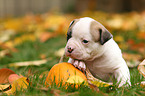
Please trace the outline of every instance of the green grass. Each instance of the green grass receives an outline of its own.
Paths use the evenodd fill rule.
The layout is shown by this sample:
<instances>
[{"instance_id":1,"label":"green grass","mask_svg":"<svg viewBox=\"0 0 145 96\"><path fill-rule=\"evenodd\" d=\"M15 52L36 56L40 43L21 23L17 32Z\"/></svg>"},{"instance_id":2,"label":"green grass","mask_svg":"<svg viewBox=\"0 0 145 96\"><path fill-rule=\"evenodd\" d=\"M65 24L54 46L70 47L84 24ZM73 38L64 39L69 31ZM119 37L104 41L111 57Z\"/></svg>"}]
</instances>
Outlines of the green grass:
<instances>
[{"instance_id":1,"label":"green grass","mask_svg":"<svg viewBox=\"0 0 145 96\"><path fill-rule=\"evenodd\" d=\"M60 57L55 56L54 53L56 51L59 49L64 47L66 43L66 37L64 36L57 36L59 37L52 38L47 41L48 42L42 43L38 40L34 41L36 42L27 41L22 44L15 47L18 49L18 52L11 52L11 55L9 56L5 56L5 57L0 59L0 68L8 68L14 71L18 74L21 74L25 76L29 75L28 70L32 69L31 70L31 74L33 74L29 76L30 81L30 85L27 90L24 91L26 92L18 91L16 92L16 96L22 95L37 96L51 96L55 95L55 91L57 93L57 90L60 90L60 92L58 92L60 95L79 96L100 96L104 95L115 96L141 96L139 95L144 96L145 92L145 89L144 89L139 85L136 84L139 83L144 80L143 76L139 74L137 68L130 69L131 76L131 80L132 86L128 87L124 87L118 88L114 87L113 89L109 88L100 88L100 92L97 92L87 87L82 85L79 89L71 88L66 89L62 87L58 87L54 86L50 87L46 90L39 89L45 87L44 83L45 81L45 77L44 77L40 79L39 77L41 73L45 71L49 71L51 67L59 61ZM38 60L42 59L40 57L41 54L45 54L48 59L48 61L47 63L40 66L36 66L18 67L20 68L12 67L8 67L9 62L10 63L17 62L30 61L34 60Z\"/></svg>"}]
</instances>

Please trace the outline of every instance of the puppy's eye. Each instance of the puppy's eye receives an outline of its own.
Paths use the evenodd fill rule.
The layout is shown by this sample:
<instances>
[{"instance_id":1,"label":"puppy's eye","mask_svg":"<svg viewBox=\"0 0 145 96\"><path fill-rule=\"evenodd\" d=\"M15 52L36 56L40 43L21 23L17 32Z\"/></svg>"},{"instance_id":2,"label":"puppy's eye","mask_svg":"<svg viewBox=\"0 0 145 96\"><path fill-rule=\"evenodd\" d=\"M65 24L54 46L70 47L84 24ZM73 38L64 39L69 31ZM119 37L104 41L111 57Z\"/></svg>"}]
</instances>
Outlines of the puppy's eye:
<instances>
[{"instance_id":1,"label":"puppy's eye","mask_svg":"<svg viewBox=\"0 0 145 96\"><path fill-rule=\"evenodd\" d=\"M86 44L90 41L87 40L83 40L82 42Z\"/></svg>"}]
</instances>

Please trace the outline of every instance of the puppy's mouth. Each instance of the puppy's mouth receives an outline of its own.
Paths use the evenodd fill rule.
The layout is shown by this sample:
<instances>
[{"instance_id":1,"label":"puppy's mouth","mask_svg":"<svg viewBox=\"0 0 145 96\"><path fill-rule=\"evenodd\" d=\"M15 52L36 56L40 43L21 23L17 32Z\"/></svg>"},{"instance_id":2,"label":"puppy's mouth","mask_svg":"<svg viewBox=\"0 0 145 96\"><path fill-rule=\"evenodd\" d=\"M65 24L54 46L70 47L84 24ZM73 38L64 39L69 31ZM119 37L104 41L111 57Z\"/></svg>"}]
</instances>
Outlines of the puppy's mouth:
<instances>
[{"instance_id":1,"label":"puppy's mouth","mask_svg":"<svg viewBox=\"0 0 145 96\"><path fill-rule=\"evenodd\" d=\"M80 58L76 58L78 57L71 55L73 54L67 54L66 56L71 58L75 60L82 61L84 61Z\"/></svg>"}]
</instances>

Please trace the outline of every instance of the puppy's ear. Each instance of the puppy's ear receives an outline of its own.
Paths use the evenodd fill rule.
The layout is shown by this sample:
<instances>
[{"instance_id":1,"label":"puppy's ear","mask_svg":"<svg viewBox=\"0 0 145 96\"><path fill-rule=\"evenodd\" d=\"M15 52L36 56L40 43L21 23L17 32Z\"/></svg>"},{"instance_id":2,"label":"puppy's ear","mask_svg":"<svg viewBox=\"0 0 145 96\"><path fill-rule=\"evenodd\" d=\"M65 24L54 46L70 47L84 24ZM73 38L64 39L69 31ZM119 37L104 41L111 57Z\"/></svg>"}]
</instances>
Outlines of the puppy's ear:
<instances>
[{"instance_id":1,"label":"puppy's ear","mask_svg":"<svg viewBox=\"0 0 145 96\"><path fill-rule=\"evenodd\" d=\"M102 45L112 38L113 36L112 35L107 29L103 30L101 28L99 29L100 37L100 41L101 45Z\"/></svg>"}]
</instances>

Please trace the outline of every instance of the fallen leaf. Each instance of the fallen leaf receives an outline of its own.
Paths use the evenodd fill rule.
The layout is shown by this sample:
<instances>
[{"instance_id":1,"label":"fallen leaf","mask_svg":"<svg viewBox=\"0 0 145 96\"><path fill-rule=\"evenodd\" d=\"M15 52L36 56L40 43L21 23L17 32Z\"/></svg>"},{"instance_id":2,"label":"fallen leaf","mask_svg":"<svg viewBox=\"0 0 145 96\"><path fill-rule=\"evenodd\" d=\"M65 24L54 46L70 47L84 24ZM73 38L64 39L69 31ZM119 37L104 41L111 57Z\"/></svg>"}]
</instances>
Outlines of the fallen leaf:
<instances>
[{"instance_id":1,"label":"fallen leaf","mask_svg":"<svg viewBox=\"0 0 145 96\"><path fill-rule=\"evenodd\" d=\"M39 38L41 42L44 42L51 38L55 36L53 33L48 32L45 32L41 33L41 34Z\"/></svg>"},{"instance_id":2,"label":"fallen leaf","mask_svg":"<svg viewBox=\"0 0 145 96\"><path fill-rule=\"evenodd\" d=\"M8 49L13 52L17 52L18 50L15 48L11 46L10 46L5 43L0 42L0 47L5 50L9 50Z\"/></svg>"},{"instance_id":3,"label":"fallen leaf","mask_svg":"<svg viewBox=\"0 0 145 96\"><path fill-rule=\"evenodd\" d=\"M7 50L4 50L0 51L0 58L2 58L6 56L9 52L9 50L5 49Z\"/></svg>"},{"instance_id":4,"label":"fallen leaf","mask_svg":"<svg viewBox=\"0 0 145 96\"><path fill-rule=\"evenodd\" d=\"M6 90L7 88L8 90L11 85L9 84L3 84L5 85L0 85L0 92L2 92Z\"/></svg>"},{"instance_id":5,"label":"fallen leaf","mask_svg":"<svg viewBox=\"0 0 145 96\"><path fill-rule=\"evenodd\" d=\"M40 54L40 58L42 59L46 59L46 55L44 54Z\"/></svg>"},{"instance_id":6,"label":"fallen leaf","mask_svg":"<svg viewBox=\"0 0 145 96\"><path fill-rule=\"evenodd\" d=\"M24 77L22 77L18 79L14 81L13 81L12 85L12 89L11 89L14 94L16 91L17 90L22 90L23 92L23 89L27 89L28 85L29 85L28 78Z\"/></svg>"},{"instance_id":7,"label":"fallen leaf","mask_svg":"<svg viewBox=\"0 0 145 96\"><path fill-rule=\"evenodd\" d=\"M145 77L145 66L144 68L145 64L145 59L139 64L138 69L138 70L140 73L141 74Z\"/></svg>"},{"instance_id":8,"label":"fallen leaf","mask_svg":"<svg viewBox=\"0 0 145 96\"><path fill-rule=\"evenodd\" d=\"M51 89L50 93L54 94L54 96L60 96L60 93L63 91L56 89Z\"/></svg>"},{"instance_id":9,"label":"fallen leaf","mask_svg":"<svg viewBox=\"0 0 145 96\"><path fill-rule=\"evenodd\" d=\"M1 31L0 34L0 42L4 42L10 40L10 39L14 34L15 36L15 31L11 29L6 29L8 30Z\"/></svg>"},{"instance_id":10,"label":"fallen leaf","mask_svg":"<svg viewBox=\"0 0 145 96\"><path fill-rule=\"evenodd\" d=\"M48 91L49 89L50 88L42 87L40 88L36 88L36 89L44 91Z\"/></svg>"},{"instance_id":11,"label":"fallen leaf","mask_svg":"<svg viewBox=\"0 0 145 96\"><path fill-rule=\"evenodd\" d=\"M140 39L145 39L145 31L141 31L143 32L138 32L137 37Z\"/></svg>"},{"instance_id":12,"label":"fallen leaf","mask_svg":"<svg viewBox=\"0 0 145 96\"><path fill-rule=\"evenodd\" d=\"M114 39L116 42L123 42L124 40L124 38L122 36L118 35L119 36L115 36Z\"/></svg>"},{"instance_id":13,"label":"fallen leaf","mask_svg":"<svg viewBox=\"0 0 145 96\"><path fill-rule=\"evenodd\" d=\"M145 88L145 81L142 81L140 84L141 87Z\"/></svg>"},{"instance_id":14,"label":"fallen leaf","mask_svg":"<svg viewBox=\"0 0 145 96\"><path fill-rule=\"evenodd\" d=\"M20 76L16 74L11 74L8 78L9 83L11 84L16 80L24 76Z\"/></svg>"},{"instance_id":15,"label":"fallen leaf","mask_svg":"<svg viewBox=\"0 0 145 96\"><path fill-rule=\"evenodd\" d=\"M136 62L142 59L142 56L138 54L133 54L127 53L123 53L123 58L127 61L131 61Z\"/></svg>"},{"instance_id":16,"label":"fallen leaf","mask_svg":"<svg viewBox=\"0 0 145 96\"><path fill-rule=\"evenodd\" d=\"M48 61L46 60L37 60L35 61L31 61L19 62L11 63L7 66L11 67L15 67L28 66L32 65L39 66L46 63Z\"/></svg>"},{"instance_id":17,"label":"fallen leaf","mask_svg":"<svg viewBox=\"0 0 145 96\"><path fill-rule=\"evenodd\" d=\"M11 88L13 87L9 84L4 84L6 85L0 85L0 93L2 92L3 93L7 93L5 94L11 95L12 93ZM0 94L0 95L1 95L2 94Z\"/></svg>"},{"instance_id":18,"label":"fallen leaf","mask_svg":"<svg viewBox=\"0 0 145 96\"><path fill-rule=\"evenodd\" d=\"M88 68L86 70L86 74L87 80L89 84L93 89L94 87L96 91L97 89L95 88L100 87L107 87L113 84L114 83L110 83L104 82L94 77L90 72Z\"/></svg>"},{"instance_id":19,"label":"fallen leaf","mask_svg":"<svg viewBox=\"0 0 145 96\"><path fill-rule=\"evenodd\" d=\"M114 29L121 29L121 28L123 24L123 20L121 16L119 15L114 15L114 17L106 22L108 26Z\"/></svg>"},{"instance_id":20,"label":"fallen leaf","mask_svg":"<svg viewBox=\"0 0 145 96\"><path fill-rule=\"evenodd\" d=\"M137 67L139 65L139 61L132 61L134 62L130 61L126 61L128 67L131 68Z\"/></svg>"},{"instance_id":21,"label":"fallen leaf","mask_svg":"<svg viewBox=\"0 0 145 96\"><path fill-rule=\"evenodd\" d=\"M27 34L23 35L19 37L17 37L13 40L8 40L10 41L5 42L5 45L10 48L13 48L17 45L21 44L26 41L35 41L36 39L36 37L32 34Z\"/></svg>"},{"instance_id":22,"label":"fallen leaf","mask_svg":"<svg viewBox=\"0 0 145 96\"><path fill-rule=\"evenodd\" d=\"M5 68L1 69L0 70L0 82L1 84L8 83L8 78L11 74L15 74L15 72L9 69Z\"/></svg>"},{"instance_id":23,"label":"fallen leaf","mask_svg":"<svg viewBox=\"0 0 145 96\"><path fill-rule=\"evenodd\" d=\"M18 30L24 29L24 25L21 18L16 18L18 19L10 19L5 22L4 21L4 25L5 29L11 29L15 31L20 31Z\"/></svg>"},{"instance_id":24,"label":"fallen leaf","mask_svg":"<svg viewBox=\"0 0 145 96\"><path fill-rule=\"evenodd\" d=\"M132 39L128 39L127 43L131 45L135 43L136 42Z\"/></svg>"},{"instance_id":25,"label":"fallen leaf","mask_svg":"<svg viewBox=\"0 0 145 96\"><path fill-rule=\"evenodd\" d=\"M61 48L53 54L55 54L55 55L59 57L63 56L65 49L66 48Z\"/></svg>"}]
</instances>

